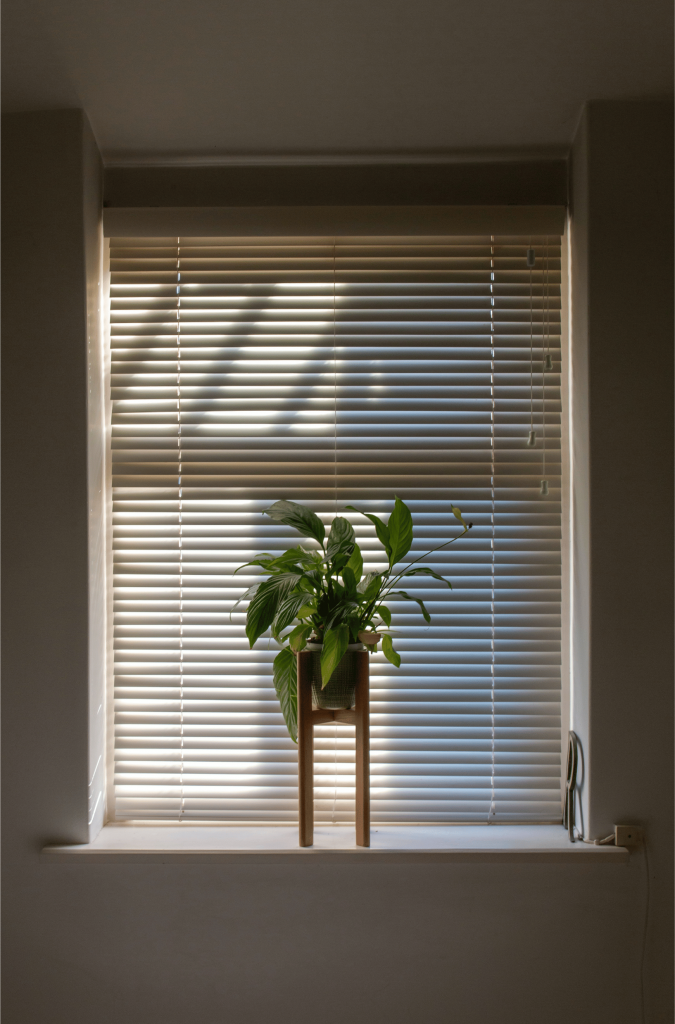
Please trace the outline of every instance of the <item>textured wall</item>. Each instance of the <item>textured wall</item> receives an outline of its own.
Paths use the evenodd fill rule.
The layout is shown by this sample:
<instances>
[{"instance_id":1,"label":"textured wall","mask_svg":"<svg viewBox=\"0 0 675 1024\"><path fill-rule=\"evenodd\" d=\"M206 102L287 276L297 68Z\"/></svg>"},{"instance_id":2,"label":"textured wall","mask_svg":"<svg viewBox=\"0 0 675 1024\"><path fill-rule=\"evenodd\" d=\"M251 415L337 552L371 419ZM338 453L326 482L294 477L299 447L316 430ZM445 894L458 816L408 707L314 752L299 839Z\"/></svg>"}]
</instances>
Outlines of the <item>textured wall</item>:
<instances>
[{"instance_id":1,"label":"textured wall","mask_svg":"<svg viewBox=\"0 0 675 1024\"><path fill-rule=\"evenodd\" d=\"M4 804L5 1020L10 1024L189 1024L326 1021L497 1024L608 1020L628 1024L640 1022L640 945L646 881L644 858L637 853L626 866L577 864L327 865L303 862L246 865L41 863L38 850L45 841L87 839L89 689L87 457L87 254L97 243L98 219L90 213L98 174L85 122L77 111L9 117L4 141L4 575ZM665 577L662 477L670 472L669 441L653 411L665 388L670 348L663 352L662 317L637 346L628 327L644 315L645 300L666 302L673 279L666 261L650 257L648 276L632 263L634 238L659 236L661 220L644 216L645 167L651 167L649 189L667 188L658 115L623 105L607 113L615 128L589 118L586 163L575 167L577 198L587 203L586 228L577 222L577 273L585 266L587 356L590 508L587 547L591 580L589 664L593 673L590 828L637 816L649 826L653 897L648 966L648 1022L670 1022L668 865L671 813L671 738L664 734L671 698L664 677L667 638L661 616ZM637 191L620 174L606 195L599 184L606 148L618 145L624 132L636 132L644 166ZM615 501L638 486L646 488L647 528L627 514L628 543L614 531ZM618 261L616 287L597 259ZM615 308L609 329L604 320L610 297ZM615 336L623 339L617 353L606 347ZM632 586L621 583L624 561Z\"/></svg>"},{"instance_id":2,"label":"textured wall","mask_svg":"<svg viewBox=\"0 0 675 1024\"><path fill-rule=\"evenodd\" d=\"M652 901L648 965L653 1012L665 1014L672 998L667 987L672 968L671 922L673 862L673 607L672 584L673 546L673 106L668 103L597 103L588 104L573 148L571 216L575 511L575 666L572 725L584 746L583 826L590 836L608 835L616 821L645 826L651 863Z\"/></svg>"}]
</instances>

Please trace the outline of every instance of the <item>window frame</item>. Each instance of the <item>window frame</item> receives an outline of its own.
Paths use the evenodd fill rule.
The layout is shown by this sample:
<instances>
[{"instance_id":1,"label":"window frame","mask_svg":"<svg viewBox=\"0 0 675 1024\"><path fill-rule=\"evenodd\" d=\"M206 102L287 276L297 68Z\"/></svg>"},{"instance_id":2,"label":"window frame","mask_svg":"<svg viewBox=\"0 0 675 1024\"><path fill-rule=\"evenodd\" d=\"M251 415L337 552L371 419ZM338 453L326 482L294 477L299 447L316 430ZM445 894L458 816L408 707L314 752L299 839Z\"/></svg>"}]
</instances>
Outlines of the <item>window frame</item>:
<instances>
[{"instance_id":1,"label":"window frame","mask_svg":"<svg viewBox=\"0 0 675 1024\"><path fill-rule=\"evenodd\" d=\"M102 250L102 330L105 355L103 384L106 414L105 448L107 516L112 516L112 472L110 442L111 405L110 398L109 237L119 235L123 227L136 235L162 236L190 231L203 236L223 234L223 228L235 222L238 232L245 223L255 233L269 234L269 219L279 218L278 233L287 233L290 216L303 225L302 233L319 219L321 226L338 223L343 234L371 223L374 209L378 226L383 216L404 218L396 226L430 224L428 217L432 210L438 234L449 234L448 225L457 224L454 233L485 230L489 217L505 218L504 223L512 233L526 233L543 220L548 223L558 223L556 230L561 236L561 316L562 388L567 416L567 429L563 429L561 443L562 469L562 581L561 754L563 762L572 707L571 664L571 597L572 547L570 437L572 429L572 407L570 361L569 223L566 208L558 207L333 208L285 208L223 208L216 211L209 209L129 209L115 208L104 210L104 234ZM112 520L108 518L106 524L106 580L108 649L106 691L106 726L105 735L106 791L105 824L123 825L110 816L109 808L114 807L113 773L110 768L114 754L114 726L112 641L112 533L108 525ZM561 804L565 790L564 769L561 773ZM171 229L158 231L162 223ZM184 822L181 827L191 827L192 823ZM516 828L528 827L517 823Z\"/></svg>"}]
</instances>

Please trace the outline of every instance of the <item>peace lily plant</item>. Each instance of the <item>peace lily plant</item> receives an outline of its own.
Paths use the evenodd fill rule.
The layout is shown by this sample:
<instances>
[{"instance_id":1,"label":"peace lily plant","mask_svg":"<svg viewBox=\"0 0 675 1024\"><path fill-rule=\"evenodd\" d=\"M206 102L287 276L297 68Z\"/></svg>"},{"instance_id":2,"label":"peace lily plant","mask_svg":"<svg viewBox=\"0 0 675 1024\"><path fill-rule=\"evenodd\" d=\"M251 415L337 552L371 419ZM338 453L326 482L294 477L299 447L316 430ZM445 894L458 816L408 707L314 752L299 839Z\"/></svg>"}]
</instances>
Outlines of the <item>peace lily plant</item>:
<instances>
[{"instance_id":1,"label":"peace lily plant","mask_svg":"<svg viewBox=\"0 0 675 1024\"><path fill-rule=\"evenodd\" d=\"M410 552L413 536L412 515L404 502L397 498L387 525L376 515L349 506L345 509L365 516L374 526L388 563L384 570L363 573L363 559L351 524L345 517L335 516L327 536L322 520L306 506L287 500L277 501L263 513L275 521L295 528L302 536L316 540L320 549L292 546L277 557L263 552L235 571L252 566L261 568L269 577L249 588L236 604L249 600L246 618L246 633L251 647L271 627L272 636L282 649L274 660L274 685L290 735L297 742L297 654L311 642L322 644L320 659L322 689L326 686L350 644L363 643L371 653L381 644L385 657L398 668L402 660L393 647L391 629L392 614L386 599L398 598L417 603L426 622L430 622L430 616L423 602L397 587L404 578L430 575L451 587L450 581L430 568L415 563L465 536L472 524L465 522L459 508L451 506L453 515L463 529L459 535L401 567L399 563Z\"/></svg>"}]
</instances>

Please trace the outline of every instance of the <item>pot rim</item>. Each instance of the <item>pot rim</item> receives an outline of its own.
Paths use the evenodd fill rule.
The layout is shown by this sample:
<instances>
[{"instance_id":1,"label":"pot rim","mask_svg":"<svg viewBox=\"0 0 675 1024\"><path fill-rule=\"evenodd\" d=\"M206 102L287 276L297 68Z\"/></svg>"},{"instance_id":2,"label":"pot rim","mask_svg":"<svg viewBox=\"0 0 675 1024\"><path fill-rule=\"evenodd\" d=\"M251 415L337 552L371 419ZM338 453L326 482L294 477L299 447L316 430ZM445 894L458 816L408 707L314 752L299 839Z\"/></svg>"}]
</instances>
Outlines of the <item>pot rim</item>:
<instances>
[{"instance_id":1,"label":"pot rim","mask_svg":"<svg viewBox=\"0 0 675 1024\"><path fill-rule=\"evenodd\" d=\"M321 651L323 647L323 643L313 643L307 642L305 649L311 651ZM365 650L365 645L360 642L355 644L351 644L347 646L347 651L352 651Z\"/></svg>"}]
</instances>

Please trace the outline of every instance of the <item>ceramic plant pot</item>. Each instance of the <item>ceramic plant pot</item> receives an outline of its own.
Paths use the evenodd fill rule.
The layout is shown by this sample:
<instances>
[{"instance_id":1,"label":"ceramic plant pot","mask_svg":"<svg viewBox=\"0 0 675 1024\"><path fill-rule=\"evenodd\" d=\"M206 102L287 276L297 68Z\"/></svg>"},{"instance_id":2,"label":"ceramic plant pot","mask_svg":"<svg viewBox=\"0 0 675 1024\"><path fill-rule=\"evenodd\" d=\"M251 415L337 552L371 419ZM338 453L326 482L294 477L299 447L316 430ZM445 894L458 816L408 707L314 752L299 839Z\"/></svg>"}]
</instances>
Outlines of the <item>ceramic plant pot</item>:
<instances>
[{"instance_id":1,"label":"ceramic plant pot","mask_svg":"<svg viewBox=\"0 0 675 1024\"><path fill-rule=\"evenodd\" d=\"M320 658L322 644L307 643L307 650L312 651L312 691L313 705L320 709L329 710L341 710L353 708L355 701L355 694L357 682L357 660L354 656L355 652L365 650L364 645L360 643L349 645L345 654L333 673L326 687L322 689Z\"/></svg>"}]
</instances>

